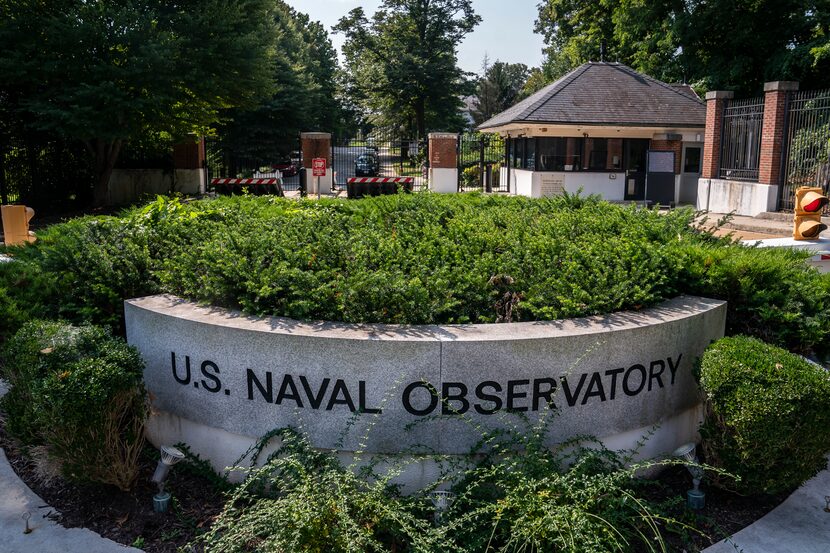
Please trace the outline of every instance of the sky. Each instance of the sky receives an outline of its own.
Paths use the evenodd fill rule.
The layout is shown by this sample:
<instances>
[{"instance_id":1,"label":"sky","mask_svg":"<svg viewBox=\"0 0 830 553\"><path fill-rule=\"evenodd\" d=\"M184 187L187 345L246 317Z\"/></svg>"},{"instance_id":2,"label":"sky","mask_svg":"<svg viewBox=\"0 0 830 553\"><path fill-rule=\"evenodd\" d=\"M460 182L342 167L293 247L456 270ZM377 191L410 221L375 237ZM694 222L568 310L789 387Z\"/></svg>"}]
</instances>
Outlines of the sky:
<instances>
[{"instance_id":1,"label":"sky","mask_svg":"<svg viewBox=\"0 0 830 553\"><path fill-rule=\"evenodd\" d=\"M513 63L524 63L530 67L541 66L543 41L541 36L533 33L533 26L538 14L537 7L537 0L472 0L476 13L482 17L482 21L460 46L458 54L460 68L466 71L480 73L485 53L489 58L491 63L497 60ZM311 19L319 21L331 32L331 28L337 21L355 7L362 6L368 17L373 15L381 0L286 0L287 3L299 11L309 14ZM344 39L343 34L330 34L333 43L339 54Z\"/></svg>"}]
</instances>

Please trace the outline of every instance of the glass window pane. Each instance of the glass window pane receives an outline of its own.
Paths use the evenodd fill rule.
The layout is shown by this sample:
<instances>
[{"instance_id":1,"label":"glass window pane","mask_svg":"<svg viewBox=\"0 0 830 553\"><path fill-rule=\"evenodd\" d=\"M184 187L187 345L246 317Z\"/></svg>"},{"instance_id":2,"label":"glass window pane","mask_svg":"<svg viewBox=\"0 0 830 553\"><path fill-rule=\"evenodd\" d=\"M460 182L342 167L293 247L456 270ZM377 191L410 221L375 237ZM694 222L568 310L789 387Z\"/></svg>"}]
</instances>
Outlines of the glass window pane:
<instances>
[{"instance_id":1,"label":"glass window pane","mask_svg":"<svg viewBox=\"0 0 830 553\"><path fill-rule=\"evenodd\" d=\"M567 138L564 171L577 171L581 169L583 145L583 139L579 138L571 138Z\"/></svg>"},{"instance_id":2,"label":"glass window pane","mask_svg":"<svg viewBox=\"0 0 830 553\"><path fill-rule=\"evenodd\" d=\"M699 173L700 171L701 148L697 147L686 147L685 153L684 172L689 173Z\"/></svg>"},{"instance_id":3,"label":"glass window pane","mask_svg":"<svg viewBox=\"0 0 830 553\"><path fill-rule=\"evenodd\" d=\"M608 170L619 170L622 168L623 146L623 139L608 139L607 144L608 150L606 168Z\"/></svg>"},{"instance_id":4,"label":"glass window pane","mask_svg":"<svg viewBox=\"0 0 830 553\"><path fill-rule=\"evenodd\" d=\"M536 139L528 138L527 140L526 138L524 168L528 170L535 170L535 145Z\"/></svg>"},{"instance_id":5,"label":"glass window pane","mask_svg":"<svg viewBox=\"0 0 830 553\"><path fill-rule=\"evenodd\" d=\"M586 169L595 170L605 170L608 158L608 148L607 139L601 138L588 138L586 141L586 159L587 163L585 166Z\"/></svg>"},{"instance_id":6,"label":"glass window pane","mask_svg":"<svg viewBox=\"0 0 830 553\"><path fill-rule=\"evenodd\" d=\"M567 150L566 145L568 139L564 138L539 138L537 141L537 149L538 159L537 170L542 171L561 171L565 170Z\"/></svg>"},{"instance_id":7,"label":"glass window pane","mask_svg":"<svg viewBox=\"0 0 830 553\"><path fill-rule=\"evenodd\" d=\"M626 171L639 172L645 172L646 168L646 156L650 141L647 139L625 139L624 144L625 153L624 168Z\"/></svg>"}]
</instances>

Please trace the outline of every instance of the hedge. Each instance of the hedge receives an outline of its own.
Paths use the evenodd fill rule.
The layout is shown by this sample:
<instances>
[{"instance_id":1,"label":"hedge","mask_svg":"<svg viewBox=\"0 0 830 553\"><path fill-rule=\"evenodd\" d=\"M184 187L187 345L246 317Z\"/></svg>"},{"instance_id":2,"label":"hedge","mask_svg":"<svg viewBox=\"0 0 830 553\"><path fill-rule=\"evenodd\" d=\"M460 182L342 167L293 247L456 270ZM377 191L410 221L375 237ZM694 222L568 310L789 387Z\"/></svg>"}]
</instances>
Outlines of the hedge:
<instances>
[{"instance_id":1,"label":"hedge","mask_svg":"<svg viewBox=\"0 0 830 553\"><path fill-rule=\"evenodd\" d=\"M120 328L123 299L165 291L200 302L240 309L252 315L279 315L297 319L415 324L486 323L498 320L497 301L508 292L518 299L511 320L553 320L647 307L683 292L730 300L729 330L762 336L789 348L805 350L822 345L828 335L828 278L804 266L804 254L742 247L690 228L695 212L683 208L664 213L567 195L542 200L477 194L443 195L423 193L356 200L297 201L268 197L234 197L184 203L164 198L116 217L82 218L48 228L35 245L12 251L18 262L0 269L0 285L9 292L8 309L30 309L77 322L91 322ZM20 322L21 316L0 320L0 333L8 334ZM21 274L30 274L36 290L14 286Z\"/></svg>"},{"instance_id":2,"label":"hedge","mask_svg":"<svg viewBox=\"0 0 830 553\"><path fill-rule=\"evenodd\" d=\"M749 337L737 336L722 339L708 348L701 361L700 382L706 397L707 416L701 431L707 463L742 477L736 485L732 480L715 481L726 487L735 487L742 493L754 494L765 493L772 494L791 491L827 465L826 455L830 450L830 374L827 370L796 355Z\"/></svg>"}]
</instances>

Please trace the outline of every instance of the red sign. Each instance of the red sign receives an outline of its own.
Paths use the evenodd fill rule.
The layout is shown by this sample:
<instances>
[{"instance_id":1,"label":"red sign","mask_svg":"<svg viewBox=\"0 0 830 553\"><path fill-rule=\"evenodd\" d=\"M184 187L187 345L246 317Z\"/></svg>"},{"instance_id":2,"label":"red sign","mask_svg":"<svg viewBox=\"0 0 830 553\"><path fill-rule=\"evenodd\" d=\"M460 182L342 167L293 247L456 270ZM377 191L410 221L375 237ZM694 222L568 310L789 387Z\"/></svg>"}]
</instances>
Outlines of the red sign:
<instances>
[{"instance_id":1,"label":"red sign","mask_svg":"<svg viewBox=\"0 0 830 553\"><path fill-rule=\"evenodd\" d=\"M325 176L326 172L326 158L314 158L312 162L313 175L314 177Z\"/></svg>"}]
</instances>

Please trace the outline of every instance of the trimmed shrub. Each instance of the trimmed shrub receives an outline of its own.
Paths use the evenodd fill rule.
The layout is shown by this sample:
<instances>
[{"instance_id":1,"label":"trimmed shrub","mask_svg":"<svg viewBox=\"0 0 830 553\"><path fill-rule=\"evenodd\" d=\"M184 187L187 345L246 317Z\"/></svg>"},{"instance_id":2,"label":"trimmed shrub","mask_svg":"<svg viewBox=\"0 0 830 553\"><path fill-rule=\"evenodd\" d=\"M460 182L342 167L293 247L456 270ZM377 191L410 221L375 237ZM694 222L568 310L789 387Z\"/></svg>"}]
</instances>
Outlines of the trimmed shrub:
<instances>
[{"instance_id":1,"label":"trimmed shrub","mask_svg":"<svg viewBox=\"0 0 830 553\"><path fill-rule=\"evenodd\" d=\"M695 212L684 209L663 213L571 195L540 199L472 194L442 195L423 193L354 200L297 201L272 197L231 197L185 203L163 198L117 217L86 218L51 227L36 244L13 251L17 261L0 270L0 288L6 288L9 296L0 308L10 313L0 325L0 334L11 330L29 315L58 317L74 323L89 322L121 330L124 299L164 291L204 303L240 309L255 316L284 316L302 320L417 324L484 323L506 320L500 304L507 293L512 299L510 320L550 320L640 309L685 292L729 301L728 332L751 334L794 350L821 352L830 337L830 278L804 265L804 254L785 250L748 248L715 238L690 227ZM511 282L508 290L493 285L495 276L499 282Z\"/></svg>"},{"instance_id":2,"label":"trimmed shrub","mask_svg":"<svg viewBox=\"0 0 830 553\"><path fill-rule=\"evenodd\" d=\"M109 327L117 332L123 328L123 299L156 293L158 288L150 272L150 255L144 227L132 220L113 217L84 217L53 226L38 233L38 241L33 245L13 250L15 261L0 271L0 286L15 287L14 300L18 305L33 306L40 303L39 312L78 323L88 322ZM19 274L30 275L22 283Z\"/></svg>"},{"instance_id":3,"label":"trimmed shrub","mask_svg":"<svg viewBox=\"0 0 830 553\"><path fill-rule=\"evenodd\" d=\"M707 416L701 431L707 463L741 477L740 482L714 480L723 487L737 486L738 491L749 494L774 494L794 489L826 466L825 456L830 446L830 372L796 355L753 338L738 336L722 339L710 346L703 356L700 367L700 383L706 396Z\"/></svg>"},{"instance_id":4,"label":"trimmed shrub","mask_svg":"<svg viewBox=\"0 0 830 553\"><path fill-rule=\"evenodd\" d=\"M3 353L2 377L10 383L10 391L0 402L7 416L7 429L27 446L46 445L50 456L59 463L63 474L70 479L111 484L129 490L137 475L139 454L143 443L143 425L147 414L146 395L142 381L143 364L137 351L111 335L106 329L92 326L74 327L64 323L35 321L26 324L9 340Z\"/></svg>"},{"instance_id":5,"label":"trimmed shrub","mask_svg":"<svg viewBox=\"0 0 830 553\"><path fill-rule=\"evenodd\" d=\"M728 312L726 334L731 335L741 334L754 336L764 341L805 353L812 349L825 354L830 336L830 278L809 267L804 261L811 254L796 250L775 248L752 248L735 245L690 244L678 250L676 259L680 276L680 288L688 293L726 300Z\"/></svg>"}]
</instances>

